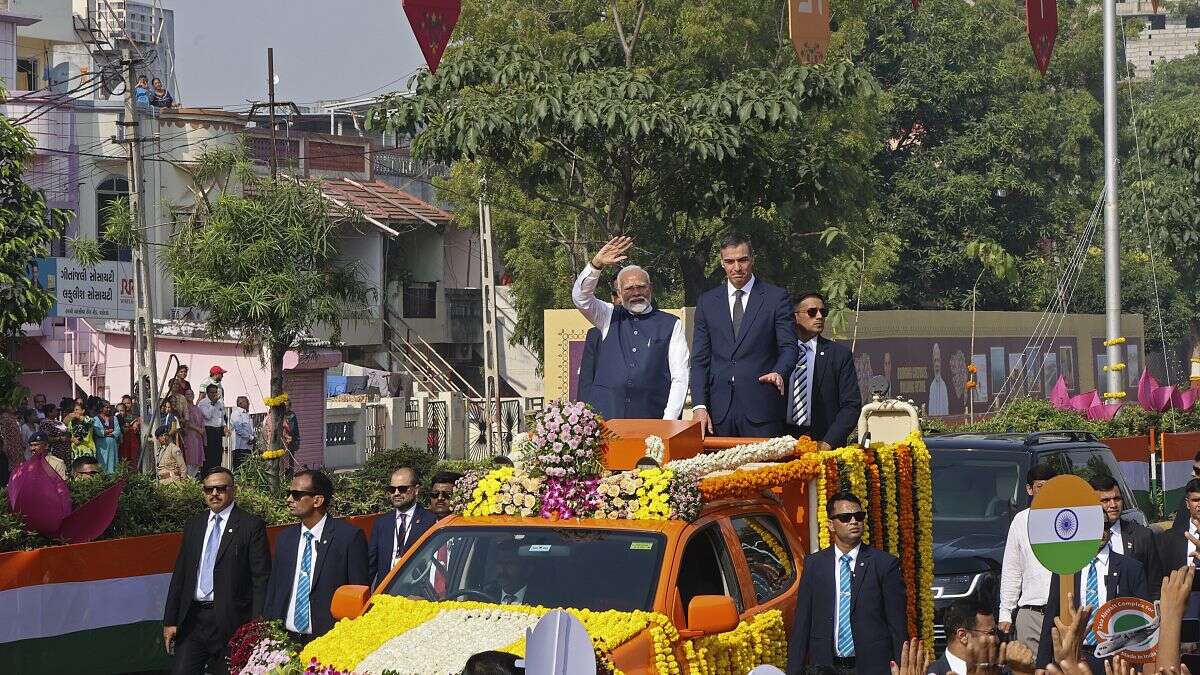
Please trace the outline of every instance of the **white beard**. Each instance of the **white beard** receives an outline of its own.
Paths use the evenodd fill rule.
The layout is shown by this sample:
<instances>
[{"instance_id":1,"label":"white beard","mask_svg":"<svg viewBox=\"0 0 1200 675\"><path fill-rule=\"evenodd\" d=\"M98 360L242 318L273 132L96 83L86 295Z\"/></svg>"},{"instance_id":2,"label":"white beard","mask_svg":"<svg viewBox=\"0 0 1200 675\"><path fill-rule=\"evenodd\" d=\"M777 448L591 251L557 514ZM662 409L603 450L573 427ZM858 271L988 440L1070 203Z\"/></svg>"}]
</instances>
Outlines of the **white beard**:
<instances>
[{"instance_id":1,"label":"white beard","mask_svg":"<svg viewBox=\"0 0 1200 675\"><path fill-rule=\"evenodd\" d=\"M627 310L636 315L640 315L648 313L651 308L651 303L648 301L639 301L626 305Z\"/></svg>"}]
</instances>

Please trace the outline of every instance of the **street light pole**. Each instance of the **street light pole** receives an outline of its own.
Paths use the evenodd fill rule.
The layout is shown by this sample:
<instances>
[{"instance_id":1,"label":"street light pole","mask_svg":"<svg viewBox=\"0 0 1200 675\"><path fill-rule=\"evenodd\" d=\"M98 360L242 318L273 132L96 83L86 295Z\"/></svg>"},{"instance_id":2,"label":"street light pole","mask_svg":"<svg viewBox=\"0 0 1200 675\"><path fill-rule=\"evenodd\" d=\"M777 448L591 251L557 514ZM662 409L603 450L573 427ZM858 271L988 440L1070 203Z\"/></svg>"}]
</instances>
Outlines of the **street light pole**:
<instances>
[{"instance_id":1,"label":"street light pole","mask_svg":"<svg viewBox=\"0 0 1200 675\"><path fill-rule=\"evenodd\" d=\"M1104 0L1103 18L1104 22L1104 122L1105 194L1104 225L1104 253L1107 361L1108 366L1105 398L1119 400L1118 392L1124 392L1124 370L1117 364L1123 364L1122 345L1117 341L1121 336L1120 236L1118 212L1118 183L1119 179L1117 133L1117 50L1116 11L1115 0Z\"/></svg>"}]
</instances>

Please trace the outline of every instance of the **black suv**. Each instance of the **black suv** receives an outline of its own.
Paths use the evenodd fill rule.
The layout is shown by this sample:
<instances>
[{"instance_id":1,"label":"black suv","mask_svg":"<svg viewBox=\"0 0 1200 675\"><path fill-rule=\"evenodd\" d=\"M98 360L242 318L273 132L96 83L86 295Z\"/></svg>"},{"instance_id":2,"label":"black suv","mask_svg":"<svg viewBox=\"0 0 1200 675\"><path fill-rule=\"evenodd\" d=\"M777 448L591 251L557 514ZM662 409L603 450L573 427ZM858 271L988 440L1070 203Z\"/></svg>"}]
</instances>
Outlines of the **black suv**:
<instances>
[{"instance_id":1,"label":"black suv","mask_svg":"<svg viewBox=\"0 0 1200 675\"><path fill-rule=\"evenodd\" d=\"M1051 463L1061 473L1073 473L1087 480L1097 475L1110 474L1119 484L1127 508L1125 515L1145 524L1146 518L1138 509L1114 455L1094 434L1078 431L1054 431L1031 433L954 433L930 436L925 439L932 457L935 626L936 649L943 649L946 639L942 619L943 612L955 599L973 595L987 606L998 608L1000 572L1011 517L1031 503L1024 483L1028 469L1038 463Z\"/></svg>"}]
</instances>

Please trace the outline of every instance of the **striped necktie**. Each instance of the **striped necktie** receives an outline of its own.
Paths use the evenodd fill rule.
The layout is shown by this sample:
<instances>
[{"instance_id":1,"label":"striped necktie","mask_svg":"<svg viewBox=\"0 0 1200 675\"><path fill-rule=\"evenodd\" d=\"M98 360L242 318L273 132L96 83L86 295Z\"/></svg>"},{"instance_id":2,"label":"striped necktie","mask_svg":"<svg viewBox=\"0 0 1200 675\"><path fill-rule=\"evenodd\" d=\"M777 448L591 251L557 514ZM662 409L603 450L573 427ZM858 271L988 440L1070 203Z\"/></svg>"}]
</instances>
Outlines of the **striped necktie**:
<instances>
[{"instance_id":1,"label":"striped necktie","mask_svg":"<svg viewBox=\"0 0 1200 675\"><path fill-rule=\"evenodd\" d=\"M807 366L807 358L808 348L805 343L799 342L799 358L791 377L791 422L798 426L806 426L809 422Z\"/></svg>"},{"instance_id":2,"label":"striped necktie","mask_svg":"<svg viewBox=\"0 0 1200 675\"><path fill-rule=\"evenodd\" d=\"M852 558L848 553L839 558L841 563L839 578L839 585L837 607L837 655L840 659L854 656L855 652L850 616L851 612L851 589L852 573L851 564Z\"/></svg>"},{"instance_id":3,"label":"striped necktie","mask_svg":"<svg viewBox=\"0 0 1200 675\"><path fill-rule=\"evenodd\" d=\"M213 579L216 559L221 537L221 517L215 513L212 517L212 527L209 533L198 576L198 588L201 595L207 597L213 593L214 585Z\"/></svg>"},{"instance_id":4,"label":"striped necktie","mask_svg":"<svg viewBox=\"0 0 1200 675\"><path fill-rule=\"evenodd\" d=\"M1087 578L1085 596L1085 604L1094 610L1098 609L1099 600L1097 571L1096 566L1098 558L1094 558L1090 564L1087 571ZM1096 645L1096 636L1094 631L1090 628L1091 622L1089 622L1089 629L1084 640L1084 645Z\"/></svg>"},{"instance_id":5,"label":"striped necktie","mask_svg":"<svg viewBox=\"0 0 1200 675\"><path fill-rule=\"evenodd\" d=\"M308 531L304 531L304 550L294 599L295 605L294 615L295 619L295 626L298 632L307 633L310 627L310 597L312 562L312 548L313 534Z\"/></svg>"}]
</instances>

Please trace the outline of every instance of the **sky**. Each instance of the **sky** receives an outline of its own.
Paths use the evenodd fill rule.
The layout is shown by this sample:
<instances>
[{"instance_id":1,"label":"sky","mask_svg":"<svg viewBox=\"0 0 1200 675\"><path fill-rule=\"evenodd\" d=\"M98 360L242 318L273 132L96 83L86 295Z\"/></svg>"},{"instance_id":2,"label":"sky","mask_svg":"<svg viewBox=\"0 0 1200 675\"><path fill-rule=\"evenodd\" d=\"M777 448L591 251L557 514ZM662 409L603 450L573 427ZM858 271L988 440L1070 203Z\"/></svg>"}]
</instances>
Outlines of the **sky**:
<instances>
[{"instance_id":1,"label":"sky","mask_svg":"<svg viewBox=\"0 0 1200 675\"><path fill-rule=\"evenodd\" d=\"M246 107L246 99L267 99L267 47L274 48L277 101L291 100L301 105L321 99L340 99L403 90L409 75L424 62L399 0L161 0L163 8L175 10L177 100L186 107Z\"/></svg>"}]
</instances>

